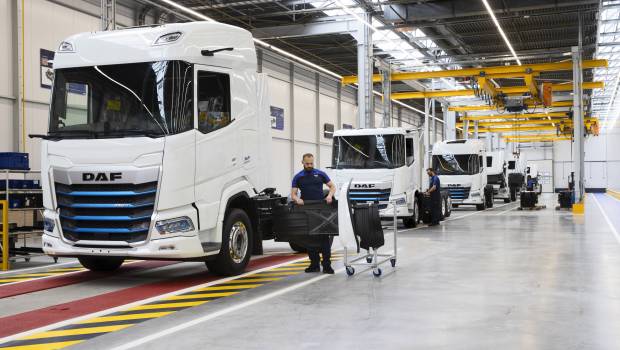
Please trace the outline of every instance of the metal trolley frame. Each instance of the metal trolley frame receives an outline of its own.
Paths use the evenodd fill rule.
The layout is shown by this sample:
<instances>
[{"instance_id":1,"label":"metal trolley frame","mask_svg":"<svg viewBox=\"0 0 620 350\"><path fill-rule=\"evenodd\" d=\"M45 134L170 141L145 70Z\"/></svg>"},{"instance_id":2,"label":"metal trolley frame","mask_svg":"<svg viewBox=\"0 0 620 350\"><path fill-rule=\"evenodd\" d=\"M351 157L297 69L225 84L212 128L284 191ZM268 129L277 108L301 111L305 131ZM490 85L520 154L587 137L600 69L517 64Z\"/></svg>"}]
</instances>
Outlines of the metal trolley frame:
<instances>
[{"instance_id":1,"label":"metal trolley frame","mask_svg":"<svg viewBox=\"0 0 620 350\"><path fill-rule=\"evenodd\" d=\"M398 230L397 225L397 209L396 204L393 200L388 203L393 207L393 250L393 254L379 254L377 249L367 250L367 253L356 257L351 260L349 260L347 248L345 245L344 250L344 263L347 275L352 276L355 272L355 268L352 266L363 266L372 268L372 272L375 277L381 276L382 271L379 265L387 263L389 261L392 267L395 267L397 258L397 234Z\"/></svg>"}]
</instances>

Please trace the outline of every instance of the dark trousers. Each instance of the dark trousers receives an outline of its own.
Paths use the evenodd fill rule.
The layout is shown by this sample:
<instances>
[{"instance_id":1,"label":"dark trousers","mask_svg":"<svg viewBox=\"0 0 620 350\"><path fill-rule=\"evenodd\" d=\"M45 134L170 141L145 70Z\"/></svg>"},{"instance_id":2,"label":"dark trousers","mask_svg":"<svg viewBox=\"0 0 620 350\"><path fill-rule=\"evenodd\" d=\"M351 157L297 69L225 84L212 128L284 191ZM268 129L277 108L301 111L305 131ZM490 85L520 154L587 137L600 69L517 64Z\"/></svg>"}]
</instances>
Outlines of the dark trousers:
<instances>
[{"instance_id":1,"label":"dark trousers","mask_svg":"<svg viewBox=\"0 0 620 350\"><path fill-rule=\"evenodd\" d=\"M310 265L314 267L319 267L320 257L319 253L322 254L323 259L322 264L324 267L331 266L331 251L332 239L330 236L325 235L316 238L319 240L320 247L318 248L312 247L308 249L308 254L310 261Z\"/></svg>"},{"instance_id":2,"label":"dark trousers","mask_svg":"<svg viewBox=\"0 0 620 350\"><path fill-rule=\"evenodd\" d=\"M433 224L437 224L440 222L442 213L441 212L441 196L439 192L435 191L431 194L431 198L430 202L431 206L431 223Z\"/></svg>"}]
</instances>

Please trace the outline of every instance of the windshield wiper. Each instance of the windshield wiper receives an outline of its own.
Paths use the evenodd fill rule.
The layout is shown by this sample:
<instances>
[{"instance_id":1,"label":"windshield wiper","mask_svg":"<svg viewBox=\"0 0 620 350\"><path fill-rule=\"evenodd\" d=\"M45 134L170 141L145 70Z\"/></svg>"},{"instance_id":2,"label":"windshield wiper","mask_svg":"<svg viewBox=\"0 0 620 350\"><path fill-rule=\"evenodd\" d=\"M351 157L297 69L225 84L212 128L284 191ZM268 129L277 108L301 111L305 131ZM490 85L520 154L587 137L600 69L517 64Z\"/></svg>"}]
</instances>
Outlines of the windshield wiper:
<instances>
[{"instance_id":1,"label":"windshield wiper","mask_svg":"<svg viewBox=\"0 0 620 350\"><path fill-rule=\"evenodd\" d=\"M61 140L68 137L71 138L77 138L80 136L85 135L92 136L96 136L96 133L88 130L58 130L54 131L50 131L46 134L29 134L29 138L39 138L47 140L56 141Z\"/></svg>"},{"instance_id":2,"label":"windshield wiper","mask_svg":"<svg viewBox=\"0 0 620 350\"><path fill-rule=\"evenodd\" d=\"M97 134L100 136L126 136L130 135L143 136L151 138L157 138L165 136L165 134L161 133L149 132L149 131L133 129L129 129L127 130L120 130L109 132L101 132Z\"/></svg>"}]
</instances>

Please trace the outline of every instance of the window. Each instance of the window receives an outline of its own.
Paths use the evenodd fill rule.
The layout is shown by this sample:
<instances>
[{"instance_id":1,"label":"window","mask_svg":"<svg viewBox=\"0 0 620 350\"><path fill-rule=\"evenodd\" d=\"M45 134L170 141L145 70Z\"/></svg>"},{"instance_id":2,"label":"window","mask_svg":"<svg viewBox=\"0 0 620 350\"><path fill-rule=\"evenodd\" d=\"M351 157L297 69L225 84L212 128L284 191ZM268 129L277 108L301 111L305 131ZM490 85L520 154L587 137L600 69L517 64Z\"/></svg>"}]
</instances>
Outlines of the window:
<instances>
[{"instance_id":1,"label":"window","mask_svg":"<svg viewBox=\"0 0 620 350\"><path fill-rule=\"evenodd\" d=\"M445 154L441 155L433 155L432 160L432 166L438 175L473 175L480 172L479 165L479 158L473 154Z\"/></svg>"},{"instance_id":2,"label":"window","mask_svg":"<svg viewBox=\"0 0 620 350\"><path fill-rule=\"evenodd\" d=\"M487 159L486 166L488 167L492 167L492 158L493 160L492 156L487 156L486 159Z\"/></svg>"},{"instance_id":3,"label":"window","mask_svg":"<svg viewBox=\"0 0 620 350\"><path fill-rule=\"evenodd\" d=\"M415 159L414 154L414 148L413 139L411 138L407 138L406 141L406 158L407 166L409 166L413 163Z\"/></svg>"},{"instance_id":4,"label":"window","mask_svg":"<svg viewBox=\"0 0 620 350\"><path fill-rule=\"evenodd\" d=\"M508 164L508 169L510 170L514 170L516 167L516 161L509 161Z\"/></svg>"},{"instance_id":5,"label":"window","mask_svg":"<svg viewBox=\"0 0 620 350\"><path fill-rule=\"evenodd\" d=\"M198 99L197 107L198 111L198 128L201 133L208 133L223 128L231 123L230 79L228 74L212 72L198 71L198 89L197 93Z\"/></svg>"},{"instance_id":6,"label":"window","mask_svg":"<svg viewBox=\"0 0 620 350\"><path fill-rule=\"evenodd\" d=\"M480 169L484 168L484 166L483 157L481 156L479 156L479 165Z\"/></svg>"},{"instance_id":7,"label":"window","mask_svg":"<svg viewBox=\"0 0 620 350\"><path fill-rule=\"evenodd\" d=\"M337 136L334 140L334 144L332 158L332 167L338 169L366 169L389 168L398 168L404 166L405 162L403 150L404 144L404 135L399 135L388 134L384 135Z\"/></svg>"}]
</instances>

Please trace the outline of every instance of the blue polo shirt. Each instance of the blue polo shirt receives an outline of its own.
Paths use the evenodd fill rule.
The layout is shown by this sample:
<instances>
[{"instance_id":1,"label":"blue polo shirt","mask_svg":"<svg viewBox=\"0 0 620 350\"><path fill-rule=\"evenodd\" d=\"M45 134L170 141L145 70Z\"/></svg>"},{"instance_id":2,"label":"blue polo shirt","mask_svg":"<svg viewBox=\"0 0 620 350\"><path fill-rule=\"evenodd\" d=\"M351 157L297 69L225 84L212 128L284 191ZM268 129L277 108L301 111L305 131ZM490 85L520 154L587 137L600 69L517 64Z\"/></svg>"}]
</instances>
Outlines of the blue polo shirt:
<instances>
[{"instance_id":1,"label":"blue polo shirt","mask_svg":"<svg viewBox=\"0 0 620 350\"><path fill-rule=\"evenodd\" d=\"M436 175L435 175L431 177L429 183L429 188L430 188L434 185L436 186L436 190L439 191L441 189L440 184L440 180L438 176Z\"/></svg>"},{"instance_id":2,"label":"blue polo shirt","mask_svg":"<svg viewBox=\"0 0 620 350\"><path fill-rule=\"evenodd\" d=\"M310 171L303 170L295 175L292 181L292 188L299 188L301 192L301 200L321 200L324 198L323 185L329 183L330 179L326 173L318 169L314 169Z\"/></svg>"}]
</instances>

